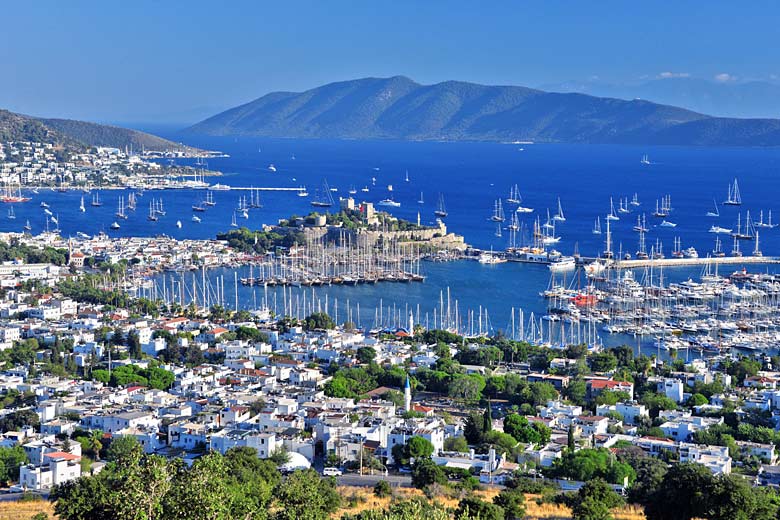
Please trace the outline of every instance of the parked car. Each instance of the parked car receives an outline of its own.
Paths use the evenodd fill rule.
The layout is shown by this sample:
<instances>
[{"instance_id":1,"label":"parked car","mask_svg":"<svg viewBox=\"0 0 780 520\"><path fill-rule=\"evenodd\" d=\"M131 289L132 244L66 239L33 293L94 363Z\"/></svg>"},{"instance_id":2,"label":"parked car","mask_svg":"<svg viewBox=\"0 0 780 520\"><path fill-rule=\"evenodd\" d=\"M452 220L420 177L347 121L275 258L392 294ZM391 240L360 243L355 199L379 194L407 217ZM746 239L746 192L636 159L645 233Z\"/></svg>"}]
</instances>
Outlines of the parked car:
<instances>
[{"instance_id":1,"label":"parked car","mask_svg":"<svg viewBox=\"0 0 780 520\"><path fill-rule=\"evenodd\" d=\"M326 476L339 476L343 475L343 471L338 468L334 467L325 467L323 470L323 475Z\"/></svg>"}]
</instances>

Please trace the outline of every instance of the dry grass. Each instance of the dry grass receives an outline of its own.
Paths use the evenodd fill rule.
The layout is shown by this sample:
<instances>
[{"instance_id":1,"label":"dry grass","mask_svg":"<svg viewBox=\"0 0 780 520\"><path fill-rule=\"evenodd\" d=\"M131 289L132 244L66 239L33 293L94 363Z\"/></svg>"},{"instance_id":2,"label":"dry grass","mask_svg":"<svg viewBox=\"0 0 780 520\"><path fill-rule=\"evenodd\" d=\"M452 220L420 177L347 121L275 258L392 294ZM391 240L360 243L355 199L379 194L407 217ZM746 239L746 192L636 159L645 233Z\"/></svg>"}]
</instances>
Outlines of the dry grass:
<instances>
[{"instance_id":1,"label":"dry grass","mask_svg":"<svg viewBox=\"0 0 780 520\"><path fill-rule=\"evenodd\" d=\"M0 520L29 520L35 515L42 512L48 515L50 519L55 519L53 504L45 500L37 500L33 501L20 501L0 502Z\"/></svg>"},{"instance_id":2,"label":"dry grass","mask_svg":"<svg viewBox=\"0 0 780 520\"><path fill-rule=\"evenodd\" d=\"M391 498L380 499L374 496L371 488L341 486L339 491L344 499L344 507L334 514L332 518L340 518L346 514L354 514L370 509L386 508L390 504ZM527 495L526 500L527 520L567 520L571 518L571 510L565 506L545 503L540 505L536 503L535 496ZM626 506L613 512L615 520L646 520L642 508L633 506ZM395 498L400 500L424 496L420 490L408 488L397 488L393 490ZM460 497L440 496L433 499L445 507L456 508ZM484 500L491 501L498 491L494 489L486 489L474 493ZM349 505L350 498L354 498L353 505Z\"/></svg>"}]
</instances>

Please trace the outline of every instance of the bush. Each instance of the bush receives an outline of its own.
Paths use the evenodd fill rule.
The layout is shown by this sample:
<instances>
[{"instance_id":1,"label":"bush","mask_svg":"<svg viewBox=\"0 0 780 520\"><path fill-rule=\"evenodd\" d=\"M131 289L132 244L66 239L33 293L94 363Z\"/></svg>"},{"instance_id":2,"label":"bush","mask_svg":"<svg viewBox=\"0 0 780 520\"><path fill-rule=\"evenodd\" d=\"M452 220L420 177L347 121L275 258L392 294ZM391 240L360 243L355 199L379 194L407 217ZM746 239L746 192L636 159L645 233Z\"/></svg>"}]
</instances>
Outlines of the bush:
<instances>
[{"instance_id":1,"label":"bush","mask_svg":"<svg viewBox=\"0 0 780 520\"><path fill-rule=\"evenodd\" d=\"M384 480L379 480L375 485L373 489L374 495L380 498L388 497L392 495L392 489L388 481Z\"/></svg>"}]
</instances>

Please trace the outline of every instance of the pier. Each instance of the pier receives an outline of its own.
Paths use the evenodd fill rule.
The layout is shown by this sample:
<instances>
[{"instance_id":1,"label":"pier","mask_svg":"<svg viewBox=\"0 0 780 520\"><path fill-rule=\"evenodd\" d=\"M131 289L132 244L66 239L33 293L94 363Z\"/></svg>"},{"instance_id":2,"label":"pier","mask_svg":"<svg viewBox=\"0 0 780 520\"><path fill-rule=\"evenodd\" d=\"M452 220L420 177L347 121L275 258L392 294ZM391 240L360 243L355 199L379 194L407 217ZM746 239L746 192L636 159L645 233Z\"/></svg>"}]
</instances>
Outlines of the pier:
<instances>
[{"instance_id":1,"label":"pier","mask_svg":"<svg viewBox=\"0 0 780 520\"><path fill-rule=\"evenodd\" d=\"M656 267L700 266L709 265L731 265L754 264L773 264L780 263L780 257L770 256L744 256L740 257L715 257L693 258L679 258L645 259L617 260L607 266L611 268L633 268ZM594 261L597 259L586 259L589 261Z\"/></svg>"}]
</instances>

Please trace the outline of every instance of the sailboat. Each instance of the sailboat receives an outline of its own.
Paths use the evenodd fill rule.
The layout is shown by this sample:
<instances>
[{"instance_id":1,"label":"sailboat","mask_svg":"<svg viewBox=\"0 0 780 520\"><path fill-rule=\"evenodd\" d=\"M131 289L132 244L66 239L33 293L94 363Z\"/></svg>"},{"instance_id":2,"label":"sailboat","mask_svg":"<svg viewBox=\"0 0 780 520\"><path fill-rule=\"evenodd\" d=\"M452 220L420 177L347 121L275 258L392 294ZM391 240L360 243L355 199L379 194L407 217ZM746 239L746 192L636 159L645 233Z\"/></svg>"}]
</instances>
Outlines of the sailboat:
<instances>
[{"instance_id":1,"label":"sailboat","mask_svg":"<svg viewBox=\"0 0 780 520\"><path fill-rule=\"evenodd\" d=\"M91 206L95 207L99 207L103 205L99 198L99 192L95 192L91 202Z\"/></svg>"},{"instance_id":2,"label":"sailboat","mask_svg":"<svg viewBox=\"0 0 780 520\"><path fill-rule=\"evenodd\" d=\"M116 217L122 219L127 219L127 216L125 212L124 203L124 197L120 197L118 201L118 209L116 213L115 214Z\"/></svg>"},{"instance_id":3,"label":"sailboat","mask_svg":"<svg viewBox=\"0 0 780 520\"><path fill-rule=\"evenodd\" d=\"M163 201L161 197L157 202L156 208L155 211L158 215L162 216L166 216L166 212L163 207Z\"/></svg>"},{"instance_id":4,"label":"sailboat","mask_svg":"<svg viewBox=\"0 0 780 520\"><path fill-rule=\"evenodd\" d=\"M631 212L630 211L628 207L628 198L626 197L625 199L621 198L619 200L619 204L618 213L626 214Z\"/></svg>"},{"instance_id":5,"label":"sailboat","mask_svg":"<svg viewBox=\"0 0 780 520\"><path fill-rule=\"evenodd\" d=\"M708 211L705 216L712 217L719 217L719 209L716 201L713 198L714 206L714 211Z\"/></svg>"},{"instance_id":6,"label":"sailboat","mask_svg":"<svg viewBox=\"0 0 780 520\"><path fill-rule=\"evenodd\" d=\"M763 217L763 211L761 209L759 222L755 223L755 227L761 228L765 228L770 229L776 227L776 224L772 224L772 213L770 209L768 212L768 222L764 222Z\"/></svg>"},{"instance_id":7,"label":"sailboat","mask_svg":"<svg viewBox=\"0 0 780 520\"><path fill-rule=\"evenodd\" d=\"M560 222L564 222L567 220L566 219L563 212L561 204L560 197L558 197L558 209L556 215L552 218L556 221Z\"/></svg>"},{"instance_id":8,"label":"sailboat","mask_svg":"<svg viewBox=\"0 0 780 520\"><path fill-rule=\"evenodd\" d=\"M638 194L635 192L632 199L630 203L630 205L634 206L638 206L642 203L640 203L638 198Z\"/></svg>"},{"instance_id":9,"label":"sailboat","mask_svg":"<svg viewBox=\"0 0 780 520\"><path fill-rule=\"evenodd\" d=\"M29 220L27 220L25 226L23 226L23 229L28 232L31 231L32 228L30 224Z\"/></svg>"},{"instance_id":10,"label":"sailboat","mask_svg":"<svg viewBox=\"0 0 780 520\"><path fill-rule=\"evenodd\" d=\"M84 198L82 195L79 208L80 213L81 212L85 212L85 209Z\"/></svg>"},{"instance_id":11,"label":"sailboat","mask_svg":"<svg viewBox=\"0 0 780 520\"><path fill-rule=\"evenodd\" d=\"M723 257L726 255L725 254L722 250L722 243L719 237L716 236L715 246L711 254L715 257Z\"/></svg>"},{"instance_id":12,"label":"sailboat","mask_svg":"<svg viewBox=\"0 0 780 520\"><path fill-rule=\"evenodd\" d=\"M152 221L157 221L158 219L157 213L155 207L155 206L153 199L150 203L149 213L147 217L147 220Z\"/></svg>"},{"instance_id":13,"label":"sailboat","mask_svg":"<svg viewBox=\"0 0 780 520\"><path fill-rule=\"evenodd\" d=\"M317 190L314 199L309 203L315 207L329 207L333 205L334 201L329 187L326 180L324 180L322 188Z\"/></svg>"},{"instance_id":14,"label":"sailboat","mask_svg":"<svg viewBox=\"0 0 780 520\"><path fill-rule=\"evenodd\" d=\"M128 202L126 208L128 210L135 211L136 207L136 197L135 193L131 192L128 196Z\"/></svg>"},{"instance_id":15,"label":"sailboat","mask_svg":"<svg viewBox=\"0 0 780 520\"><path fill-rule=\"evenodd\" d=\"M182 228L182 224L180 220L177 220L176 225L176 227L180 229Z\"/></svg>"},{"instance_id":16,"label":"sailboat","mask_svg":"<svg viewBox=\"0 0 780 520\"><path fill-rule=\"evenodd\" d=\"M357 193L357 189L353 186L355 185L350 185L348 192L350 195L354 195Z\"/></svg>"},{"instance_id":17,"label":"sailboat","mask_svg":"<svg viewBox=\"0 0 780 520\"><path fill-rule=\"evenodd\" d=\"M405 175L405 182L410 182L408 171L409 170L406 170Z\"/></svg>"},{"instance_id":18,"label":"sailboat","mask_svg":"<svg viewBox=\"0 0 780 520\"><path fill-rule=\"evenodd\" d=\"M297 194L300 197L307 197L309 194L305 186L301 186Z\"/></svg>"},{"instance_id":19,"label":"sailboat","mask_svg":"<svg viewBox=\"0 0 780 520\"><path fill-rule=\"evenodd\" d=\"M597 216L594 225L592 232L595 235L599 235L602 233L600 221L600 217Z\"/></svg>"},{"instance_id":20,"label":"sailboat","mask_svg":"<svg viewBox=\"0 0 780 520\"><path fill-rule=\"evenodd\" d=\"M641 159L640 162L640 163L644 165L648 165L651 164L651 163L647 154L644 154Z\"/></svg>"},{"instance_id":21,"label":"sailboat","mask_svg":"<svg viewBox=\"0 0 780 520\"><path fill-rule=\"evenodd\" d=\"M13 206L10 206L8 212L8 219L13 220L16 218Z\"/></svg>"},{"instance_id":22,"label":"sailboat","mask_svg":"<svg viewBox=\"0 0 780 520\"><path fill-rule=\"evenodd\" d=\"M729 205L738 206L742 204L741 195L739 190L738 183L737 179L735 177L733 185L729 183L728 194L727 199L722 203L725 205Z\"/></svg>"},{"instance_id":23,"label":"sailboat","mask_svg":"<svg viewBox=\"0 0 780 520\"><path fill-rule=\"evenodd\" d=\"M419 203L417 204L424 204L424 201L423 192L420 192L420 197L417 202Z\"/></svg>"},{"instance_id":24,"label":"sailboat","mask_svg":"<svg viewBox=\"0 0 780 520\"><path fill-rule=\"evenodd\" d=\"M233 227L238 227L236 220L236 217L235 210L232 215L232 220L230 226Z\"/></svg>"},{"instance_id":25,"label":"sailboat","mask_svg":"<svg viewBox=\"0 0 780 520\"><path fill-rule=\"evenodd\" d=\"M519 220L516 213L513 213L511 218L511 222L508 228L510 231L514 231L516 232L520 230L520 225Z\"/></svg>"},{"instance_id":26,"label":"sailboat","mask_svg":"<svg viewBox=\"0 0 780 520\"><path fill-rule=\"evenodd\" d=\"M510 194L508 198L507 197L507 202L513 204L520 204L521 200L518 185L514 184L510 189Z\"/></svg>"},{"instance_id":27,"label":"sailboat","mask_svg":"<svg viewBox=\"0 0 780 520\"><path fill-rule=\"evenodd\" d=\"M490 219L495 222L503 222L505 219L505 217L501 201L501 199L496 199L494 206L494 210L493 214Z\"/></svg>"},{"instance_id":28,"label":"sailboat","mask_svg":"<svg viewBox=\"0 0 780 520\"><path fill-rule=\"evenodd\" d=\"M646 223L646 218L645 214L642 214L641 219L639 215L637 215L637 223L633 228L634 231L641 232L647 232L648 230Z\"/></svg>"},{"instance_id":29,"label":"sailboat","mask_svg":"<svg viewBox=\"0 0 780 520\"><path fill-rule=\"evenodd\" d=\"M438 217L442 218L447 217L448 213L446 209L444 201L443 194L439 193L439 199L437 208L434 212L435 216Z\"/></svg>"},{"instance_id":30,"label":"sailboat","mask_svg":"<svg viewBox=\"0 0 780 520\"><path fill-rule=\"evenodd\" d=\"M216 205L216 203L213 198L213 194L211 191L207 191L206 198L203 202L204 205L208 207L212 207Z\"/></svg>"},{"instance_id":31,"label":"sailboat","mask_svg":"<svg viewBox=\"0 0 780 520\"><path fill-rule=\"evenodd\" d=\"M615 221L620 220L620 217L615 214L615 210L612 197L610 197L610 211L608 215L606 217L607 220Z\"/></svg>"}]
</instances>

